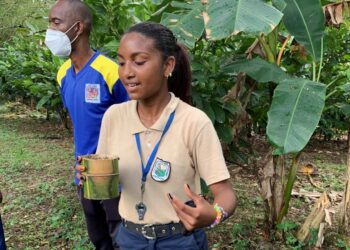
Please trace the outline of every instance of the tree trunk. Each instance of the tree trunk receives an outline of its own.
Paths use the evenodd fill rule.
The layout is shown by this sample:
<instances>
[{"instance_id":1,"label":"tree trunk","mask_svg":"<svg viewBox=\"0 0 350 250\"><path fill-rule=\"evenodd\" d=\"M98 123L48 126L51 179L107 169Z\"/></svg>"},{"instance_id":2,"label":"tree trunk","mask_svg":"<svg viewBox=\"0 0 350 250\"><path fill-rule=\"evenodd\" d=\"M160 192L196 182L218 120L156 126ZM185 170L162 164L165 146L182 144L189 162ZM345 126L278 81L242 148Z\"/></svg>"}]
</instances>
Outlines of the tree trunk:
<instances>
[{"instance_id":1,"label":"tree trunk","mask_svg":"<svg viewBox=\"0 0 350 250\"><path fill-rule=\"evenodd\" d=\"M278 224L280 224L287 213L288 213L290 200L291 198L292 191L296 178L297 171L299 159L301 152L299 152L293 156L293 160L292 161L291 166L289 169L288 179L286 185L283 185L283 189L282 206L279 212L276 222Z\"/></svg>"},{"instance_id":2,"label":"tree trunk","mask_svg":"<svg viewBox=\"0 0 350 250\"><path fill-rule=\"evenodd\" d=\"M267 222L266 234L271 229L275 228L277 217L281 209L283 202L283 193L285 178L284 179L285 171L284 156L273 156L271 150L265 157L264 165L260 172L259 176L259 180L261 195L265 202L266 224Z\"/></svg>"},{"instance_id":3,"label":"tree trunk","mask_svg":"<svg viewBox=\"0 0 350 250\"><path fill-rule=\"evenodd\" d=\"M285 184L285 158L282 154L282 156L274 156L275 177L275 181L273 189L273 193L274 201L273 199L275 210L274 208L275 212L274 218L276 223L276 220L282 208L284 200L283 199L284 190Z\"/></svg>"},{"instance_id":4,"label":"tree trunk","mask_svg":"<svg viewBox=\"0 0 350 250\"><path fill-rule=\"evenodd\" d=\"M345 188L343 198L343 200L340 212L340 230L345 232L349 229L349 225L350 221L349 222L350 216L350 126L348 129L348 134L347 141L348 145L347 156L347 167L345 184Z\"/></svg>"}]
</instances>

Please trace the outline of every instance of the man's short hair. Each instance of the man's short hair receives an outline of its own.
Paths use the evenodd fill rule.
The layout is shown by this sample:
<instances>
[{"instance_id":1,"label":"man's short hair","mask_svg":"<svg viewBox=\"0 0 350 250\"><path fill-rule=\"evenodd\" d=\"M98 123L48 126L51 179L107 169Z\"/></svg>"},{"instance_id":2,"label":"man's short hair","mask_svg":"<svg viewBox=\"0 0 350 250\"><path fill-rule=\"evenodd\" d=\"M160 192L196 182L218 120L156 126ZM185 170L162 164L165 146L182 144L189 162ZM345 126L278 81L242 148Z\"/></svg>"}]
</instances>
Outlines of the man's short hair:
<instances>
[{"instance_id":1,"label":"man's short hair","mask_svg":"<svg viewBox=\"0 0 350 250\"><path fill-rule=\"evenodd\" d=\"M93 17L92 19L92 14L90 9L86 4L79 0L59 0L61 1L65 1L69 4L72 9L71 10L77 17L75 21L81 21L84 23L85 29L84 31L89 35L91 31L92 27Z\"/></svg>"}]
</instances>

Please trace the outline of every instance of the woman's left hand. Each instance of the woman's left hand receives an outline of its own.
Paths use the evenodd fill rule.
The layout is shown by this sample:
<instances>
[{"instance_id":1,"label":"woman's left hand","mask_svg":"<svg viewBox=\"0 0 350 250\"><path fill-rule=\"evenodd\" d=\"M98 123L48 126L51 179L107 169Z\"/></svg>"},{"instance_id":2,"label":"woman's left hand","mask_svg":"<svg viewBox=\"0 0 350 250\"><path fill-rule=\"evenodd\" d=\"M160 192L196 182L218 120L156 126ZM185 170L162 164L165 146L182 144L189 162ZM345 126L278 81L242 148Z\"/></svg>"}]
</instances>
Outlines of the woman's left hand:
<instances>
[{"instance_id":1,"label":"woman's left hand","mask_svg":"<svg viewBox=\"0 0 350 250\"><path fill-rule=\"evenodd\" d=\"M76 175L76 176L79 180L79 186L82 187L84 182L85 178L82 172L85 171L85 168L82 164L81 166L82 161L82 157L80 156L77 157L77 163L79 164L75 165Z\"/></svg>"},{"instance_id":2,"label":"woman's left hand","mask_svg":"<svg viewBox=\"0 0 350 250\"><path fill-rule=\"evenodd\" d=\"M213 223L216 217L216 212L213 206L209 203L201 196L191 191L188 185L184 185L184 190L186 194L194 203L197 207L192 207L184 203L176 197L170 194L169 195L169 199L171 203L179 218L183 224L187 231L191 231L197 228L201 228L206 227Z\"/></svg>"}]
</instances>

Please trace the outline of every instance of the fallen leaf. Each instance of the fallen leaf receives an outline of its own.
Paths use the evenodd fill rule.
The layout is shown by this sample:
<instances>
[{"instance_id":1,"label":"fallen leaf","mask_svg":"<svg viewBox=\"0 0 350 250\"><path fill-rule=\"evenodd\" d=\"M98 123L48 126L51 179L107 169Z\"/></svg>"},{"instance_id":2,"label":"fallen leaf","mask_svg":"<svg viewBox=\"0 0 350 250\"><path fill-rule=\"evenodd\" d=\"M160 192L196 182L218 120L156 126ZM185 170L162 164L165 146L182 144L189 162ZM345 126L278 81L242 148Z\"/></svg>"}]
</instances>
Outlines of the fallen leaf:
<instances>
[{"instance_id":1,"label":"fallen leaf","mask_svg":"<svg viewBox=\"0 0 350 250\"><path fill-rule=\"evenodd\" d=\"M310 175L314 175L318 173L318 169L317 168L314 164L311 163L307 163L300 167L300 170L299 168L298 173L302 173L301 174L309 176Z\"/></svg>"}]
</instances>

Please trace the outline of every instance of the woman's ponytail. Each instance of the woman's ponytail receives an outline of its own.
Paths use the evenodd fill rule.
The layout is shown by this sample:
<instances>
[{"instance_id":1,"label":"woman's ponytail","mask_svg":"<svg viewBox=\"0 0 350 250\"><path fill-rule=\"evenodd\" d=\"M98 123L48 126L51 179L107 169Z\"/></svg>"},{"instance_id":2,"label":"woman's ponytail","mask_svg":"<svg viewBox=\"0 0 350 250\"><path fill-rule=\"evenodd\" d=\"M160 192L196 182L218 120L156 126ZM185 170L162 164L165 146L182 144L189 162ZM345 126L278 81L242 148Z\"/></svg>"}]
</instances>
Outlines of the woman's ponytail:
<instances>
[{"instance_id":1,"label":"woman's ponytail","mask_svg":"<svg viewBox=\"0 0 350 250\"><path fill-rule=\"evenodd\" d=\"M190 104L191 102L191 80L192 80L190 63L188 54L186 49L182 44L177 44L178 50L177 48L177 53L175 57L176 59L176 65L171 77L168 78L168 89L172 92L183 101Z\"/></svg>"}]
</instances>

